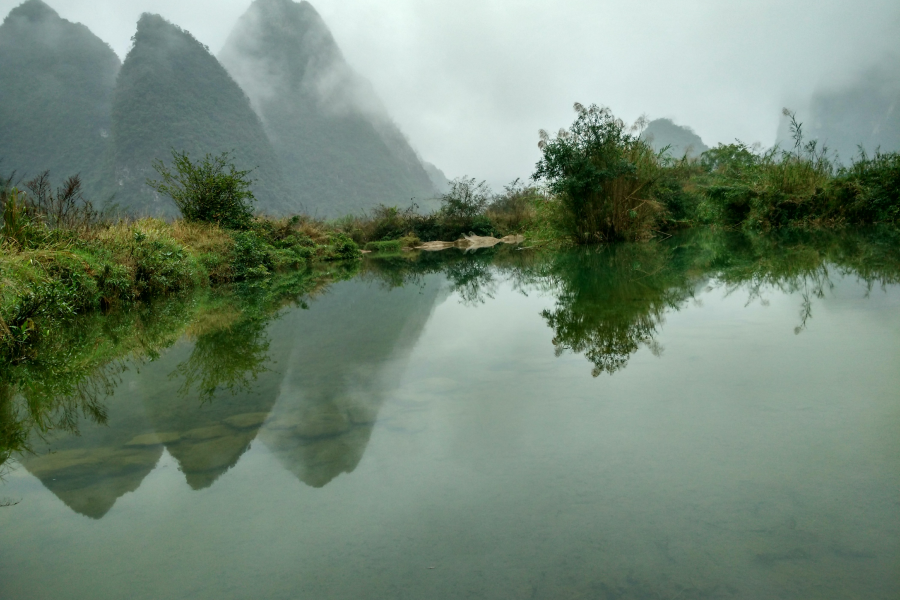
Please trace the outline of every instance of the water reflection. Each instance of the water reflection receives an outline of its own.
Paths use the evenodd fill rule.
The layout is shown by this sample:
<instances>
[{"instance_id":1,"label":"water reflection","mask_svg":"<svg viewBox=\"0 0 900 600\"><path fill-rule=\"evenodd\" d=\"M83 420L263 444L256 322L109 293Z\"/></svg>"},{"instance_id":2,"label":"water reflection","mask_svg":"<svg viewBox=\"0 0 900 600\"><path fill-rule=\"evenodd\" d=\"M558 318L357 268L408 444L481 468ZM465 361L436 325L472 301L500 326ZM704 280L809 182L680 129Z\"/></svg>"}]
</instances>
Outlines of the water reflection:
<instances>
[{"instance_id":1,"label":"water reflection","mask_svg":"<svg viewBox=\"0 0 900 600\"><path fill-rule=\"evenodd\" d=\"M747 304L758 302L766 305L768 293L800 294L796 334L803 332L813 315L813 299L822 298L833 286L833 277L853 276L871 288L900 282L900 233L887 228L862 231L790 231L767 235L738 232L690 231L662 241L551 253L522 253L503 247L459 267L459 257L451 258L444 269L463 303L475 306L490 299L501 278L524 293L535 289L554 297L556 306L541 313L554 335L553 342L557 356L569 351L582 354L593 364L592 375L613 374L626 366L631 356L643 346L658 355L664 350L655 339L668 311L676 311L713 286L722 287L727 295L743 294ZM400 272L432 271L436 268L432 261L410 261Z\"/></svg>"},{"instance_id":2,"label":"water reflection","mask_svg":"<svg viewBox=\"0 0 900 600\"><path fill-rule=\"evenodd\" d=\"M266 289L155 306L156 311L180 317L168 322L168 331L159 320L150 336L142 336L129 361L121 358L79 372L75 380L67 380L65 371L45 380L56 383L49 388L5 385L0 392L6 454L20 453L20 463L73 510L93 518L102 518L122 495L135 490L154 468L165 449L174 458L192 489L207 488L236 463L259 436L287 469L310 486L321 487L341 473L352 471L363 455L381 404L396 384L403 365L438 299L447 295L441 277L427 276L415 285L394 288L378 278L329 283L303 295L292 308L257 302ZM151 313L138 312L132 325L140 331ZM31 407L29 420L16 412L19 404ZM96 342L104 333L90 331L84 336Z\"/></svg>"},{"instance_id":3,"label":"water reflection","mask_svg":"<svg viewBox=\"0 0 900 600\"><path fill-rule=\"evenodd\" d=\"M260 411L267 412L274 403L274 393L264 398L251 382L268 368L266 326L285 305L300 304L346 273L298 274L272 285L244 287L163 301L128 312L83 317L44 343L36 359L5 370L0 384L4 457L19 456L21 464L73 510L96 519L104 516L120 496L136 489L157 463L165 446L179 461L190 485L196 489L208 486L244 452L257 430L247 431L247 421L229 417L246 413L257 403Z\"/></svg>"},{"instance_id":4,"label":"water reflection","mask_svg":"<svg viewBox=\"0 0 900 600\"><path fill-rule=\"evenodd\" d=\"M322 487L340 474L352 472L362 458L378 413L388 394L397 387L404 366L435 305L447 293L440 277L428 276L418 283L391 289L376 281L360 279L333 285L327 296L311 304L309 311L296 311L287 316L273 344L279 345L283 375L276 404L259 437L285 467L303 482L314 487Z\"/></svg>"},{"instance_id":5,"label":"water reflection","mask_svg":"<svg viewBox=\"0 0 900 600\"><path fill-rule=\"evenodd\" d=\"M38 360L26 362L4 372L2 385L3 423L5 438L4 445L20 456L21 463L49 489L75 511L96 518L105 514L119 496L135 489L156 464L161 453L160 449L129 446L128 442L136 436L152 432L135 397L116 393L123 381L135 375L129 366L137 357L152 356L176 341L179 332L191 321L191 303L177 299L164 306L144 307L129 314L113 314L105 318L85 317L46 341L38 355Z\"/></svg>"},{"instance_id":6,"label":"water reflection","mask_svg":"<svg viewBox=\"0 0 900 600\"><path fill-rule=\"evenodd\" d=\"M398 385L404 368L435 306L453 292L460 303L474 308L492 300L501 282L522 293L546 293L553 305L540 314L552 331L556 355L571 352L585 355L594 376L619 372L642 346L662 354L657 338L667 314L680 309L710 286L721 286L727 294L743 294L748 302L765 302L772 291L800 294L796 332L800 334L814 316L813 300L828 293L835 274L857 276L868 288L900 282L900 240L895 232L884 230L861 233L796 232L771 236L696 231L665 241L559 253L539 253L503 247L467 255L450 251L368 261L361 273L302 274L261 287L251 286L162 302L126 313L83 318L45 343L37 358L5 370L0 379L0 465L17 455L22 465L74 511L97 519L105 515L121 496L138 488L166 450L176 461L191 489L206 489L238 462L254 441L262 442L286 469L310 487L322 487L341 474L352 472L362 459L380 409Z\"/></svg>"}]
</instances>

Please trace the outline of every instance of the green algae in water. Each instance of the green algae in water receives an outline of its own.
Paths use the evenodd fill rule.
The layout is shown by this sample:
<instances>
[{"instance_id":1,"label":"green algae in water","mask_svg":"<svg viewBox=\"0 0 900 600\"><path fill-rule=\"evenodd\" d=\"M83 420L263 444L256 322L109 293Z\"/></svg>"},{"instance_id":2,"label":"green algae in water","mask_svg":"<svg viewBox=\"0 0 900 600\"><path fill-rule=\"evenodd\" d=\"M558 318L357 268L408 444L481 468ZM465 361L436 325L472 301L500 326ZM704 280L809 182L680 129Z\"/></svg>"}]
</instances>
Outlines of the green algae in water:
<instances>
[{"instance_id":1,"label":"green algae in water","mask_svg":"<svg viewBox=\"0 0 900 600\"><path fill-rule=\"evenodd\" d=\"M4 423L28 438L13 454L0 495L21 503L0 510L0 596L20 598L224 598L449 598L895 598L900 557L900 298L897 238L889 231L754 236L701 232L653 243L560 253L535 253L502 248L490 252L409 255L365 262L359 276L305 289L288 302L266 289L182 300L147 308L143 316L111 316L71 328L65 343L84 369L44 353L45 372L70 383L91 370L76 388L33 374L6 380ZM90 354L77 340L119 340ZM25 415L38 399L45 409L16 422ZM133 332L143 328L143 346L133 346Z\"/></svg>"}]
</instances>

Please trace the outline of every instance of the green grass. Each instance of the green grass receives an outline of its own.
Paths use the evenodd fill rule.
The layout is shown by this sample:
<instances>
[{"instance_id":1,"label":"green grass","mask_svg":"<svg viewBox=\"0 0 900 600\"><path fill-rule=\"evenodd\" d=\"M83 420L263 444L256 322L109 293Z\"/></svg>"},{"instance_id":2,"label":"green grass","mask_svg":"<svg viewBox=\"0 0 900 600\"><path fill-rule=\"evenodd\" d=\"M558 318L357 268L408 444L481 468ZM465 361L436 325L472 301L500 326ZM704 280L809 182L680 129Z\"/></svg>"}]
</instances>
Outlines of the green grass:
<instances>
[{"instance_id":1,"label":"green grass","mask_svg":"<svg viewBox=\"0 0 900 600\"><path fill-rule=\"evenodd\" d=\"M376 253L397 253L401 251L403 247L401 240L388 240L386 241L370 242L365 245L364 250Z\"/></svg>"},{"instance_id":2,"label":"green grass","mask_svg":"<svg viewBox=\"0 0 900 600\"><path fill-rule=\"evenodd\" d=\"M255 219L245 231L230 231L215 225L178 220L171 223L155 219L94 224L77 228L50 228L40 215L23 203L21 192L8 189L0 198L4 219L0 249L0 361L24 355L46 329L46 323L93 310L117 306L217 284L267 278L275 273L301 269L320 262L357 259L361 254L355 243L346 235L300 218L276 220Z\"/></svg>"}]
</instances>

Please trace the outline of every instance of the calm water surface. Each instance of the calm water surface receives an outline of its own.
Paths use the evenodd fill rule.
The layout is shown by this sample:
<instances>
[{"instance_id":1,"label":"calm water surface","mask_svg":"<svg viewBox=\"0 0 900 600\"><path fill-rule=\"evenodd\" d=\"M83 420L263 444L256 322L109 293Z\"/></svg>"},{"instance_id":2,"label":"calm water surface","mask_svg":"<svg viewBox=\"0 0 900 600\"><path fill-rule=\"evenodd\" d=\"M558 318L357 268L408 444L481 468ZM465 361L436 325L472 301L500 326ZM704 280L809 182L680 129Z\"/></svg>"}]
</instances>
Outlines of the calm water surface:
<instances>
[{"instance_id":1,"label":"calm water surface","mask_svg":"<svg viewBox=\"0 0 900 600\"><path fill-rule=\"evenodd\" d=\"M12 599L581 598L841 598L894 599L900 597L900 288L891 251L865 238L800 240L689 236L657 244L558 254L514 250L370 261L357 276L327 285L295 303L250 319L233 306L211 311L149 356L130 358L82 384L70 427L28 434L30 449L8 460L0 496L19 504L0 509L0 597Z\"/></svg>"}]
</instances>

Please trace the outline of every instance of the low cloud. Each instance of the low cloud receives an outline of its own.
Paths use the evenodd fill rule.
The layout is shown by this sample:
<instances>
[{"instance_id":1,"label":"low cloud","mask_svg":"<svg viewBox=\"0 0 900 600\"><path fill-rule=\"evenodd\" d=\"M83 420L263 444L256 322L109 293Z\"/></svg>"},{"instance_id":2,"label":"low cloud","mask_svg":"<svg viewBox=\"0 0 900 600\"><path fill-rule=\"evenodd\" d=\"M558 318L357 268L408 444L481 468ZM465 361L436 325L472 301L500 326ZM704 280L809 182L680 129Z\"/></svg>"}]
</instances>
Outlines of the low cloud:
<instances>
[{"instance_id":1,"label":"low cloud","mask_svg":"<svg viewBox=\"0 0 900 600\"><path fill-rule=\"evenodd\" d=\"M603 103L628 122L645 113L652 118L669 117L696 130L708 145L738 139L773 144L782 106L801 106L819 89L849 81L900 48L900 5L894 0L871 0L864 8L841 0L736 0L725 3L713 0L657 0L652 2L577 0L558 1L396 0L374 3L361 0L320 0L313 3L331 29L351 66L370 81L393 117L425 159L435 163L452 176L466 173L487 179L495 186L519 176L528 176L538 156L537 129L555 130L573 121L572 102ZM156 12L184 28L217 53L240 15L249 7L248 0L48 0L63 17L86 24L121 56L127 52L137 19L143 11ZM7 13L18 1L0 0L0 12Z\"/></svg>"}]
</instances>

